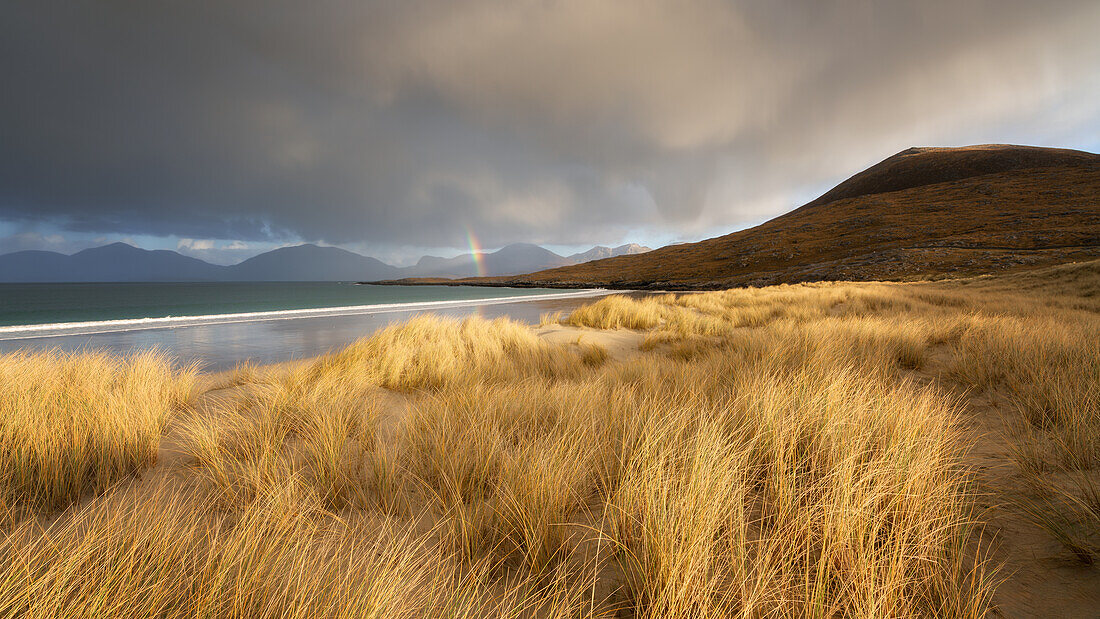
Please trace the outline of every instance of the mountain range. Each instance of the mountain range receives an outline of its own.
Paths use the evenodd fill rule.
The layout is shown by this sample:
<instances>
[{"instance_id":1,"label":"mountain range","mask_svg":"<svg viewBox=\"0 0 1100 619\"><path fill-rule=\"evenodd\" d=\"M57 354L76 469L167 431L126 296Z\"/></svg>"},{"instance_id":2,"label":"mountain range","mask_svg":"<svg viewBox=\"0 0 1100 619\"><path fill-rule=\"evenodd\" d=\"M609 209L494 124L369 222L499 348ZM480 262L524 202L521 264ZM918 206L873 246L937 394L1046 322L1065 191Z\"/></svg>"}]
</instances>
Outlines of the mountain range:
<instances>
[{"instance_id":1,"label":"mountain range","mask_svg":"<svg viewBox=\"0 0 1100 619\"><path fill-rule=\"evenodd\" d=\"M1008 145L981 145L956 148L909 148L857 174L807 204L755 227L699 242L667 246L642 255L613 257L518 276L466 279L448 283L544 287L605 287L625 289L711 289L831 280L903 280L965 276L1100 258L1100 155L1072 150Z\"/></svg>"},{"instance_id":2,"label":"mountain range","mask_svg":"<svg viewBox=\"0 0 1100 619\"><path fill-rule=\"evenodd\" d=\"M356 281L416 277L448 278L487 275L507 276L575 264L595 257L616 256L649 251L646 247L634 244L612 248L602 247L565 257L537 245L517 244L507 246L495 252L480 254L478 262L471 253L448 259L430 256L423 257L414 267L398 267L344 249L306 244L275 249L229 266L216 265L169 250L145 250L123 243L115 243L67 255L55 252L31 250L0 255L0 283L52 282L158 282L181 281Z\"/></svg>"},{"instance_id":3,"label":"mountain range","mask_svg":"<svg viewBox=\"0 0 1100 619\"><path fill-rule=\"evenodd\" d=\"M896 280L975 275L1100 257L1100 155L1072 150L1006 145L985 145L956 148L909 148L857 174L807 204L755 227L699 242L671 245L652 251L636 245L602 247L565 257L535 245L513 244L491 253L444 258L425 256L413 267L398 267L339 248L302 245L277 249L230 266L218 266L168 250L147 251L119 243L67 255L44 251L24 251L0 256L0 282L119 281L364 281L555 287L604 287L630 289L708 289L831 280Z\"/></svg>"}]
</instances>

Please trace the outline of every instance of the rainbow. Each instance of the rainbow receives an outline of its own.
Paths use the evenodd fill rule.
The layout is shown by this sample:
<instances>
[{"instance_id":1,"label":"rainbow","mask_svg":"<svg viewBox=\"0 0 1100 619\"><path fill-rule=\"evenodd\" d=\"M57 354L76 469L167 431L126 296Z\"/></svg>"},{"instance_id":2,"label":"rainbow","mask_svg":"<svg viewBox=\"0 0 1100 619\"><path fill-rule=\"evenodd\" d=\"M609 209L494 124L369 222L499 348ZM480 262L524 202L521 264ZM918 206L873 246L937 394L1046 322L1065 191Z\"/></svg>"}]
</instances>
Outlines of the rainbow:
<instances>
[{"instance_id":1,"label":"rainbow","mask_svg":"<svg viewBox=\"0 0 1100 619\"><path fill-rule=\"evenodd\" d=\"M478 276L484 278L487 274L484 263L484 252L480 243L469 226L466 226L467 238L473 260L474 260Z\"/></svg>"}]
</instances>

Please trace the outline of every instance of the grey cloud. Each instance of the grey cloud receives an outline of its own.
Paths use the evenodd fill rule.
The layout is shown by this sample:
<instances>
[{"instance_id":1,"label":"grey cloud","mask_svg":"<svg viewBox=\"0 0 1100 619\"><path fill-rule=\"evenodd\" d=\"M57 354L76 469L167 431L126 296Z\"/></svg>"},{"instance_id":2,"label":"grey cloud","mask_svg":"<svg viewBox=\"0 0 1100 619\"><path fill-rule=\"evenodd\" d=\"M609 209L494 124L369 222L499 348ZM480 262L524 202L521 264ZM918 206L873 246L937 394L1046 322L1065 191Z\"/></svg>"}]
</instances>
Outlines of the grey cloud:
<instances>
[{"instance_id":1,"label":"grey cloud","mask_svg":"<svg viewBox=\"0 0 1100 619\"><path fill-rule=\"evenodd\" d=\"M1070 135L1082 125L1045 127L1054 109L1077 108L1078 122L1096 129L1100 48L1092 28L1100 19L1095 2L1003 0L896 2L785 0L763 3L714 0L614 2L599 0L493 2L159 1L68 2L9 2L0 30L0 220L80 231L275 242L287 239L426 247L459 246L470 228L491 246L517 241L574 244L617 241L629 231L647 228L693 235L774 215L803 193L914 143L948 143Z\"/></svg>"}]
</instances>

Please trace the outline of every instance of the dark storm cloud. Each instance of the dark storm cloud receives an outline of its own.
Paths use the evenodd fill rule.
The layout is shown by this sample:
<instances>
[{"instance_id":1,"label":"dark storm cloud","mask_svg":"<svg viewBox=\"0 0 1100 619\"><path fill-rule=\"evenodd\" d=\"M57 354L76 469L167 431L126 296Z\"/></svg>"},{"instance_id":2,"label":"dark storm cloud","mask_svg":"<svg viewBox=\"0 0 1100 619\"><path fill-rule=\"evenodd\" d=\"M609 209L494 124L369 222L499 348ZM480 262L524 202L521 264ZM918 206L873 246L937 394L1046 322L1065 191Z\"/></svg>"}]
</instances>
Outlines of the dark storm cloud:
<instances>
[{"instance_id":1,"label":"dark storm cloud","mask_svg":"<svg viewBox=\"0 0 1100 619\"><path fill-rule=\"evenodd\" d=\"M1095 2L1002 0L900 2L544 1L496 2L50 1L5 2L0 34L0 220L76 231L246 240L291 239L455 247L471 228L490 246L511 242L581 243L615 240L629 230L653 229L685 234L751 221L791 208L802 192L914 143L1058 138L1097 124L1100 54L1095 35L1100 13Z\"/></svg>"}]
</instances>

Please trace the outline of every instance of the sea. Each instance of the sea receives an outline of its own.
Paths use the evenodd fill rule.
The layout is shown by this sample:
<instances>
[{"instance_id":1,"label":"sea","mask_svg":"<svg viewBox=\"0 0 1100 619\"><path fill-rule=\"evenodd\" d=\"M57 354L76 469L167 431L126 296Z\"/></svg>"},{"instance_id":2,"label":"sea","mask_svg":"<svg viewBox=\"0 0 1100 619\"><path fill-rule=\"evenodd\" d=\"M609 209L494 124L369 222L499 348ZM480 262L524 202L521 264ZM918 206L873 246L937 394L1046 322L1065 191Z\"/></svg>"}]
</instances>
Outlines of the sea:
<instances>
[{"instance_id":1,"label":"sea","mask_svg":"<svg viewBox=\"0 0 1100 619\"><path fill-rule=\"evenodd\" d=\"M155 348L169 355L180 365L197 364L206 371L223 371L245 362L264 364L306 358L337 350L385 326L425 313L459 318L474 315L490 318L505 316L524 323L537 323L543 314L568 311L611 291L596 289L578 290L453 286L389 286L331 282L220 282L216 283L86 283L0 284L0 353L50 349L63 351L104 350L120 356Z\"/></svg>"}]
</instances>

